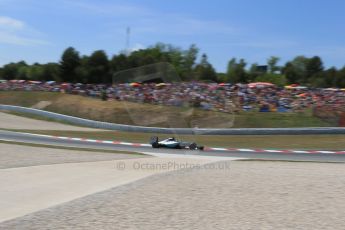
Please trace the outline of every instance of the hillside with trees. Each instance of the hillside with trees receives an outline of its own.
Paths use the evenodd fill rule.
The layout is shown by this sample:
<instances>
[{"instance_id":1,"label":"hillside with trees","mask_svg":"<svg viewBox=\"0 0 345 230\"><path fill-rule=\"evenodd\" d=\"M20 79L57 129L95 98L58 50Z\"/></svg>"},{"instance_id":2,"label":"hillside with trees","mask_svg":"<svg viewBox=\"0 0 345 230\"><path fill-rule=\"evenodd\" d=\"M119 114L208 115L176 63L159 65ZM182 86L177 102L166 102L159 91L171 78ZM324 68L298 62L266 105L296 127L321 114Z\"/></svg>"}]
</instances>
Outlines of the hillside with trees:
<instances>
[{"instance_id":1,"label":"hillside with trees","mask_svg":"<svg viewBox=\"0 0 345 230\"><path fill-rule=\"evenodd\" d=\"M44 64L36 63L30 65L23 61L6 64L0 68L0 79L10 80L14 79L44 81L92 83L101 83L108 84L112 83L113 77L117 72L134 68L162 62L170 63L175 68L176 72L184 82L194 80L236 83L263 82L270 82L280 86L288 84L299 84L311 87L334 87L345 88L345 66L339 69L333 67L325 69L321 58L317 56L312 57L298 56L282 65L280 65L280 58L275 56L269 57L264 65L259 65L258 63L248 64L245 59L241 59L233 58L229 60L226 73L217 73L212 65L208 60L207 53L199 54L199 49L196 45L192 44L188 49L184 50L169 44L157 43L156 45L143 49L132 52L126 55L125 52L109 57L104 50L97 50L89 55L81 55L74 47L69 47L64 50L58 63L48 63Z\"/></svg>"}]
</instances>

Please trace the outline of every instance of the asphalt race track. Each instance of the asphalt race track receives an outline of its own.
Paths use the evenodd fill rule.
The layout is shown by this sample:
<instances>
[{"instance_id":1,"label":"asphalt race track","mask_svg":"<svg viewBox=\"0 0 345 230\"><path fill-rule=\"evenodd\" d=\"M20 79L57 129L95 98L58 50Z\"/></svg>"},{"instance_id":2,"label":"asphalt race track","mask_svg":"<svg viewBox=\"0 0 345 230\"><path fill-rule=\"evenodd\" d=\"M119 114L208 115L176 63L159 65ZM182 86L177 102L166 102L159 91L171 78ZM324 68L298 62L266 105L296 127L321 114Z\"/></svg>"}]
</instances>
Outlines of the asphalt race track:
<instances>
[{"instance_id":1,"label":"asphalt race track","mask_svg":"<svg viewBox=\"0 0 345 230\"><path fill-rule=\"evenodd\" d=\"M93 142L83 142L76 140L52 138L39 135L7 131L0 130L0 140L29 143L58 146L71 147L86 148L97 149L112 150L127 151L145 153L158 153L171 154L194 155L208 156L231 157L244 158L251 159L274 160L297 161L331 162L345 163L345 154L314 153L313 154L307 153L295 153L291 152L287 153L261 152L245 152L208 150L202 151L179 150L167 149L154 149L148 146L135 146L110 143L112 144Z\"/></svg>"}]
</instances>

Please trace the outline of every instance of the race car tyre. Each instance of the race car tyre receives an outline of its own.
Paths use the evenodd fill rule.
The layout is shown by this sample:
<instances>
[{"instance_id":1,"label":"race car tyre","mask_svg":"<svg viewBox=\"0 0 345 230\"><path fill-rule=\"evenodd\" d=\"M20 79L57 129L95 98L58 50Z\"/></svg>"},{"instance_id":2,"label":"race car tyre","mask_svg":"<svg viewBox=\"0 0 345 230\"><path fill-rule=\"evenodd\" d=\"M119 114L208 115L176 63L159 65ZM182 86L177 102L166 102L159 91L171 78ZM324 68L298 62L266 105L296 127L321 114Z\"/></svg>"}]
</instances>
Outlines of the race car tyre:
<instances>
[{"instance_id":1,"label":"race car tyre","mask_svg":"<svg viewBox=\"0 0 345 230\"><path fill-rule=\"evenodd\" d=\"M191 143L189 146L190 151L191 150L193 150L197 149L197 147L196 143Z\"/></svg>"},{"instance_id":2,"label":"race car tyre","mask_svg":"<svg viewBox=\"0 0 345 230\"><path fill-rule=\"evenodd\" d=\"M154 142L153 144L152 142L152 147L155 148L159 148L159 146L158 142Z\"/></svg>"},{"instance_id":3,"label":"race car tyre","mask_svg":"<svg viewBox=\"0 0 345 230\"><path fill-rule=\"evenodd\" d=\"M152 136L150 139L150 144L157 143L158 143L158 137L156 136Z\"/></svg>"}]
</instances>

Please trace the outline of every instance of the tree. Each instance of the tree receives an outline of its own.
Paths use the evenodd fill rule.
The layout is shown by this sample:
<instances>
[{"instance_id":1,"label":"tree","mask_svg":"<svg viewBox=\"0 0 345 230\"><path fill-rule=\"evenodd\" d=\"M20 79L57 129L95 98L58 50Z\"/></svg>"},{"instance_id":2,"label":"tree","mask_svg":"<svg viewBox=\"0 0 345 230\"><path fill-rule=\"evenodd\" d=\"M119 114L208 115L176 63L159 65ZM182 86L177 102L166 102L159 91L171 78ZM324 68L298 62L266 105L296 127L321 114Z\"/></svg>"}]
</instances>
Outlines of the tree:
<instances>
[{"instance_id":1,"label":"tree","mask_svg":"<svg viewBox=\"0 0 345 230\"><path fill-rule=\"evenodd\" d=\"M285 85L287 81L285 76L281 74L266 73L266 74L258 76L255 80L257 82L269 82L281 87Z\"/></svg>"},{"instance_id":2,"label":"tree","mask_svg":"<svg viewBox=\"0 0 345 230\"><path fill-rule=\"evenodd\" d=\"M307 60L306 65L306 78L309 79L315 77L323 72L324 69L322 61L320 57L316 56L313 57Z\"/></svg>"},{"instance_id":3,"label":"tree","mask_svg":"<svg viewBox=\"0 0 345 230\"><path fill-rule=\"evenodd\" d=\"M322 72L324 70L323 63L320 57L316 56L314 56L307 61L306 68L307 73L310 75L316 74Z\"/></svg>"},{"instance_id":4,"label":"tree","mask_svg":"<svg viewBox=\"0 0 345 230\"><path fill-rule=\"evenodd\" d=\"M199 80L208 80L216 82L217 80L217 75L212 65L208 62L208 58L206 54L203 54L200 62L195 68L195 78Z\"/></svg>"},{"instance_id":5,"label":"tree","mask_svg":"<svg viewBox=\"0 0 345 230\"><path fill-rule=\"evenodd\" d=\"M6 65L3 68L2 75L3 73L3 78L7 80L11 80L16 78L17 74L17 67L15 63L10 63Z\"/></svg>"},{"instance_id":6,"label":"tree","mask_svg":"<svg viewBox=\"0 0 345 230\"><path fill-rule=\"evenodd\" d=\"M254 82L257 77L263 74L261 73L263 72L258 71L258 65L257 63L253 63L250 68L249 70L248 77L248 82Z\"/></svg>"},{"instance_id":7,"label":"tree","mask_svg":"<svg viewBox=\"0 0 345 230\"><path fill-rule=\"evenodd\" d=\"M337 72L338 72L336 68L335 67L331 67L325 71L324 72L321 77L322 79L323 77L323 83L324 81L323 87L337 87Z\"/></svg>"},{"instance_id":8,"label":"tree","mask_svg":"<svg viewBox=\"0 0 345 230\"><path fill-rule=\"evenodd\" d=\"M110 64L111 74L117 77L122 77L115 73L122 70L140 67L140 66L149 65L167 62L173 66L168 67L170 73L174 72L184 80L192 80L194 75L196 65L195 64L196 58L197 60L198 48L194 44L190 46L188 50L182 50L181 48L168 44L158 43L153 46L130 53L130 55L126 56L121 54L112 57ZM154 67L150 68L144 69L152 73L154 68ZM158 70L161 66L157 66ZM122 78L121 82L124 82Z\"/></svg>"},{"instance_id":9,"label":"tree","mask_svg":"<svg viewBox=\"0 0 345 230\"><path fill-rule=\"evenodd\" d=\"M220 82L226 82L227 80L227 78L226 73L217 73L217 80Z\"/></svg>"},{"instance_id":10,"label":"tree","mask_svg":"<svg viewBox=\"0 0 345 230\"><path fill-rule=\"evenodd\" d=\"M299 77L297 71L292 62L287 62L283 68L282 71L282 73L286 76L287 80L288 83L291 84L297 83L299 81Z\"/></svg>"},{"instance_id":11,"label":"tree","mask_svg":"<svg viewBox=\"0 0 345 230\"><path fill-rule=\"evenodd\" d=\"M234 83L247 83L248 81L248 75L245 69L246 65L246 63L244 59L240 59L238 63L237 63L235 58L233 58L229 61L227 71L227 78L229 82Z\"/></svg>"},{"instance_id":12,"label":"tree","mask_svg":"<svg viewBox=\"0 0 345 230\"><path fill-rule=\"evenodd\" d=\"M283 73L286 77L288 81L288 83L292 84L296 83L303 84L307 83L306 65L307 65L308 60L309 59L303 56L298 56L293 59L293 60L286 63L282 70L282 75Z\"/></svg>"},{"instance_id":13,"label":"tree","mask_svg":"<svg viewBox=\"0 0 345 230\"><path fill-rule=\"evenodd\" d=\"M132 79L142 79L146 76L156 76L173 81L177 81L176 72L185 82L193 79L218 81L236 83L245 83L257 81L268 81L280 85L284 83L298 83L304 85L316 87L345 87L345 67L338 69L334 67L325 70L321 57L315 56L310 58L303 56L298 56L291 60L285 63L284 68L278 65L280 58L273 56L267 59L267 68L259 68L264 66L258 66L256 62L247 70L246 68L247 64L245 60L233 58L229 60L226 73L217 73L213 67L209 62L206 54L203 54L199 63L197 63L199 48L194 44L190 45L188 49L184 50L170 44L158 43L150 47L132 52L127 55L122 54L114 55L110 61L103 50L94 51L90 56L84 56L80 57L79 52L72 47L68 47L62 54L61 59L59 63L54 63L42 64L36 63L29 65L22 61L15 63L9 63L0 68L0 79L8 79L38 80L45 81L50 80L71 82L92 83L111 83L113 76L119 78L119 82L125 82ZM128 71L124 73L120 71L136 68L134 72ZM144 68L137 68L142 66L147 66Z\"/></svg>"},{"instance_id":14,"label":"tree","mask_svg":"<svg viewBox=\"0 0 345 230\"><path fill-rule=\"evenodd\" d=\"M110 69L112 81L114 83L119 81L120 82L125 82L121 75L118 75L118 72L122 71L126 69L128 65L128 59L126 55L122 54L118 55L114 55L111 60L110 63ZM122 79L119 79L120 78Z\"/></svg>"},{"instance_id":15,"label":"tree","mask_svg":"<svg viewBox=\"0 0 345 230\"><path fill-rule=\"evenodd\" d=\"M77 82L78 78L76 71L76 70L80 65L80 59L79 52L74 49L73 47L69 47L63 52L60 63L60 78L62 81L71 82Z\"/></svg>"},{"instance_id":16,"label":"tree","mask_svg":"<svg viewBox=\"0 0 345 230\"><path fill-rule=\"evenodd\" d=\"M192 44L189 48L188 50L183 52L182 69L181 78L184 80L191 80L191 79L193 75L193 71L199 50L195 44Z\"/></svg>"},{"instance_id":17,"label":"tree","mask_svg":"<svg viewBox=\"0 0 345 230\"><path fill-rule=\"evenodd\" d=\"M267 61L268 69L269 73L271 73L272 74L277 72L280 71L281 67L277 66L278 61L279 63L280 58L275 56L271 56Z\"/></svg>"},{"instance_id":18,"label":"tree","mask_svg":"<svg viewBox=\"0 0 345 230\"><path fill-rule=\"evenodd\" d=\"M21 62L22 64L17 63L17 69L16 78L18 79L22 79L26 80L29 79L28 75L29 69L30 71L30 66L25 63L26 62Z\"/></svg>"},{"instance_id":19,"label":"tree","mask_svg":"<svg viewBox=\"0 0 345 230\"><path fill-rule=\"evenodd\" d=\"M97 50L92 53L88 60L88 70L89 68L88 75L88 82L91 83L110 83L111 79L109 71L109 62L107 56L103 50Z\"/></svg>"},{"instance_id":20,"label":"tree","mask_svg":"<svg viewBox=\"0 0 345 230\"><path fill-rule=\"evenodd\" d=\"M41 80L48 81L55 81L59 82L61 81L59 73L59 65L56 63L48 63L44 65L43 66L43 79Z\"/></svg>"},{"instance_id":21,"label":"tree","mask_svg":"<svg viewBox=\"0 0 345 230\"><path fill-rule=\"evenodd\" d=\"M76 77L76 82L83 83L89 83L89 74L90 70L89 65L89 56L85 55L83 55L80 59L80 65L75 69L75 73L77 78Z\"/></svg>"},{"instance_id":22,"label":"tree","mask_svg":"<svg viewBox=\"0 0 345 230\"><path fill-rule=\"evenodd\" d=\"M336 79L336 86L341 88L345 88L345 66L337 72Z\"/></svg>"},{"instance_id":23,"label":"tree","mask_svg":"<svg viewBox=\"0 0 345 230\"><path fill-rule=\"evenodd\" d=\"M127 56L123 54L119 54L121 55L114 55L111 60L110 63L110 67L112 72L115 73L119 71L124 70L127 68L128 64Z\"/></svg>"},{"instance_id":24,"label":"tree","mask_svg":"<svg viewBox=\"0 0 345 230\"><path fill-rule=\"evenodd\" d=\"M233 58L228 62L226 76L227 74L227 81L234 83L235 83L239 82L235 73L236 71L237 62L236 64L236 58Z\"/></svg>"},{"instance_id":25,"label":"tree","mask_svg":"<svg viewBox=\"0 0 345 230\"><path fill-rule=\"evenodd\" d=\"M27 74L27 78L31 80L43 81L44 79L44 71L43 66L38 63L35 63L29 67L28 68Z\"/></svg>"},{"instance_id":26,"label":"tree","mask_svg":"<svg viewBox=\"0 0 345 230\"><path fill-rule=\"evenodd\" d=\"M183 71L184 58L183 53L183 52L180 48L169 45L168 47L168 51L169 63L171 63L174 67L177 74L182 77L184 69Z\"/></svg>"},{"instance_id":27,"label":"tree","mask_svg":"<svg viewBox=\"0 0 345 230\"><path fill-rule=\"evenodd\" d=\"M28 65L23 61L19 61L21 62L14 63L10 63L3 66L2 71L2 78L7 80L18 79L27 79L26 71L22 71L28 67Z\"/></svg>"}]
</instances>

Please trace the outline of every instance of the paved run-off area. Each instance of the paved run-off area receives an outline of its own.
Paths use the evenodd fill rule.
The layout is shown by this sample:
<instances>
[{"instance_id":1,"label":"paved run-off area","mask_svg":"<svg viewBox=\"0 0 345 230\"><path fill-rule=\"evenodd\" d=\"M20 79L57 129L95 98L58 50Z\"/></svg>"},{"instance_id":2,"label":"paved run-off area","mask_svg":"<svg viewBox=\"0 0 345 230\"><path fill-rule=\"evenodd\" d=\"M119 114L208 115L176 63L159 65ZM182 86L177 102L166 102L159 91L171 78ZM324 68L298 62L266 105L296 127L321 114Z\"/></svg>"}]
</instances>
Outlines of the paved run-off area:
<instances>
[{"instance_id":1,"label":"paved run-off area","mask_svg":"<svg viewBox=\"0 0 345 230\"><path fill-rule=\"evenodd\" d=\"M96 129L76 126L65 124L54 122L47 121L28 118L7 113L0 112L0 128L5 129L11 129L32 130L52 130L73 131L100 131L100 129Z\"/></svg>"},{"instance_id":2,"label":"paved run-off area","mask_svg":"<svg viewBox=\"0 0 345 230\"><path fill-rule=\"evenodd\" d=\"M136 158L145 157L144 155L115 153L99 152L97 150L93 151L73 150L60 149L46 148L42 148L27 146L22 146L11 144L0 143L0 169L34 166L56 164L89 162L106 161L124 159L129 159Z\"/></svg>"},{"instance_id":3,"label":"paved run-off area","mask_svg":"<svg viewBox=\"0 0 345 230\"><path fill-rule=\"evenodd\" d=\"M0 223L0 229L342 229L345 224L345 201L344 197L345 183L345 164L248 161L225 161L213 163L211 159L167 158L146 158L94 162L62 164L5 169L0 170L1 184L9 187L1 186L1 198L9 197L5 200L1 199L1 211L10 211L12 206L24 210L32 205L39 208L32 213ZM62 203L61 198L75 194L76 199ZM188 168L172 171L163 167L171 163L176 165L171 169ZM25 190L32 195L32 203L28 202L27 193L23 194L18 193ZM8 194L10 188L18 192L16 196ZM8 176L18 171L17 177ZM36 181L27 181L28 178L37 178ZM56 205L44 203L54 201ZM11 181L17 185L11 187ZM3 181L7 174L7 181Z\"/></svg>"},{"instance_id":4,"label":"paved run-off area","mask_svg":"<svg viewBox=\"0 0 345 230\"><path fill-rule=\"evenodd\" d=\"M144 157L139 155L108 153L89 152L32 147L4 144L0 144L0 182L0 222L14 218L33 212L66 202L91 194L106 190L114 187L132 182L149 176L182 168L203 165L208 163L217 161L222 158L203 157L195 158L172 157L168 158L148 157ZM157 167L152 169L152 166Z\"/></svg>"}]
</instances>

